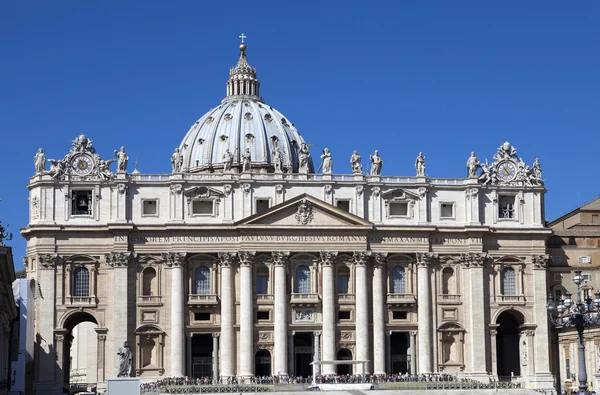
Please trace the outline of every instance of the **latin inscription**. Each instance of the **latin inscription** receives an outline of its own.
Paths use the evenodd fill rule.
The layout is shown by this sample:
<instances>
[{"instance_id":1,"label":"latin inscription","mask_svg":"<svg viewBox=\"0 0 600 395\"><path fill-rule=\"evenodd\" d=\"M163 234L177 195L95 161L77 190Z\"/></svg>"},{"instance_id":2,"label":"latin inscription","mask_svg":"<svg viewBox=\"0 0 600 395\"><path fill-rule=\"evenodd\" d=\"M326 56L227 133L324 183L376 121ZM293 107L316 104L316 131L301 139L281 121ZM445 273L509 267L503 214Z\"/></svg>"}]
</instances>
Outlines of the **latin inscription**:
<instances>
[{"instance_id":1,"label":"latin inscription","mask_svg":"<svg viewBox=\"0 0 600 395\"><path fill-rule=\"evenodd\" d=\"M122 243L126 242L132 244L159 244L182 243L227 243L250 242L360 242L367 241L372 244L419 244L446 245L462 245L477 244L482 242L482 238L472 238L412 237L376 236L369 236L366 241L365 236L355 236L333 235L329 236L309 235L243 235L239 236L163 236L159 237L151 236L147 237L143 236L115 236L115 242Z\"/></svg>"}]
</instances>

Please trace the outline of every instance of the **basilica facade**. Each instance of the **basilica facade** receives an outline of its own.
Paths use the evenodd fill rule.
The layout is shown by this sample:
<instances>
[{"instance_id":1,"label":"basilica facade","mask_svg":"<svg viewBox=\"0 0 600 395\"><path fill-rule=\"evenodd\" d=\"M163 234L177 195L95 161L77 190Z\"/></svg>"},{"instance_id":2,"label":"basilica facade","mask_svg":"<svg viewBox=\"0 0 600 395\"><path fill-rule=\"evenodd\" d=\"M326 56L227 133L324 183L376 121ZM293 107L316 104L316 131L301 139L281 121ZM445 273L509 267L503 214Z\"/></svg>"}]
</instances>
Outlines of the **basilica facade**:
<instances>
[{"instance_id":1,"label":"basilica facade","mask_svg":"<svg viewBox=\"0 0 600 395\"><path fill-rule=\"evenodd\" d=\"M75 326L85 322L92 323L95 363L88 367L88 381L102 391L108 378L117 377L125 341L132 354L131 373L147 381L173 376L216 377L245 377L257 375L312 376L312 361L350 360L362 362L355 365L323 365L320 374L450 373L479 379L522 380L531 388L551 388L546 303L547 240L552 232L544 226L544 189L538 160L528 167L508 142L500 145L491 164L478 162L476 155L466 151L467 177L438 179L426 176L426 157L417 155L414 176L388 176L377 152L362 162L357 151L351 157L347 172L334 172L331 151L320 152L322 172L316 172L310 148L289 119L262 100L256 71L247 61L243 43L238 64L230 69L225 99L193 124L173 154L167 174L128 172L128 157L124 147L103 157L95 150L92 140L82 135L65 147L66 156L46 166L46 153L40 149L35 159L36 174L29 179L30 223L22 232L28 243L24 261L31 286L35 293L36 392L53 395L69 384L71 340Z\"/></svg>"}]
</instances>

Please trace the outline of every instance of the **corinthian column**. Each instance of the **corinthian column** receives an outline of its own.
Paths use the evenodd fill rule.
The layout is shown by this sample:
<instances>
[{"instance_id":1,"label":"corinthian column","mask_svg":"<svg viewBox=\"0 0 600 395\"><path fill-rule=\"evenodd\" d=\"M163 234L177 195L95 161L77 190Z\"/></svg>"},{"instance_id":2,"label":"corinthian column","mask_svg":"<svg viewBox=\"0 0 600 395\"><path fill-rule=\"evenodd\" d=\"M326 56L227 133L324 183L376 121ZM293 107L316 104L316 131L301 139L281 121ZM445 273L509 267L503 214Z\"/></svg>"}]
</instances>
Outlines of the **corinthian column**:
<instances>
[{"instance_id":1,"label":"corinthian column","mask_svg":"<svg viewBox=\"0 0 600 395\"><path fill-rule=\"evenodd\" d=\"M171 307L170 311L171 319L171 331L170 335L171 339L170 353L171 359L171 376L180 377L185 376L185 351L184 316L184 292L183 269L185 262L185 253L172 252L163 254L163 258L167 266L171 271Z\"/></svg>"},{"instance_id":2,"label":"corinthian column","mask_svg":"<svg viewBox=\"0 0 600 395\"><path fill-rule=\"evenodd\" d=\"M429 268L434 262L434 255L430 253L417 253L417 263L418 267L417 271L418 281L418 316L418 373L423 374L432 373L433 369L432 324L431 297L431 289Z\"/></svg>"},{"instance_id":3,"label":"corinthian column","mask_svg":"<svg viewBox=\"0 0 600 395\"><path fill-rule=\"evenodd\" d=\"M373 344L374 348L373 353L373 368L374 374L379 375L386 373L386 355L385 332L385 288L384 277L386 258L387 253L377 253L373 255L373 278L372 282L373 296Z\"/></svg>"},{"instance_id":4,"label":"corinthian column","mask_svg":"<svg viewBox=\"0 0 600 395\"><path fill-rule=\"evenodd\" d=\"M369 354L369 344L370 340L369 333L368 294L367 273L366 264L368 260L369 256L368 252L361 251L353 253L353 259L355 264L356 286L356 315L355 319L356 325L356 360L366 361L370 360ZM360 366L359 369L365 369L360 374L368 374L369 370L369 362Z\"/></svg>"},{"instance_id":5,"label":"corinthian column","mask_svg":"<svg viewBox=\"0 0 600 395\"><path fill-rule=\"evenodd\" d=\"M471 316L469 331L471 335L471 373L475 375L487 376L486 361L486 327L484 318L485 310L485 296L484 288L485 284L483 267L486 257L486 253L466 253L461 255L463 266L468 268L469 276L469 288L468 297L470 298Z\"/></svg>"},{"instance_id":6,"label":"corinthian column","mask_svg":"<svg viewBox=\"0 0 600 395\"><path fill-rule=\"evenodd\" d=\"M249 377L253 376L253 342L254 344L253 329L254 324L253 315L253 286L252 265L255 253L243 251L238 254L241 275L240 288L240 342L239 346L240 356L240 371L237 376L245 377Z\"/></svg>"},{"instance_id":7,"label":"corinthian column","mask_svg":"<svg viewBox=\"0 0 600 395\"><path fill-rule=\"evenodd\" d=\"M128 340L128 320L130 312L128 308L128 267L133 261L135 255L131 252L114 252L105 255L105 259L109 267L113 272L113 286L111 294L113 295L113 328L107 333L110 335L112 331L112 338L115 350L122 346L124 342ZM114 352L112 369L118 366L119 356ZM117 372L113 370L109 374L116 374Z\"/></svg>"},{"instance_id":8,"label":"corinthian column","mask_svg":"<svg viewBox=\"0 0 600 395\"><path fill-rule=\"evenodd\" d=\"M323 251L319 253L322 270L322 307L323 361L330 361L336 359L335 349L336 345L336 331L335 308L335 300L334 267L335 257L337 256L337 252ZM322 366L323 374L336 374L336 369L335 365L326 364Z\"/></svg>"},{"instance_id":9,"label":"corinthian column","mask_svg":"<svg viewBox=\"0 0 600 395\"><path fill-rule=\"evenodd\" d=\"M218 254L219 261L221 268L221 343L220 351L221 369L221 376L225 378L234 377L234 344L235 340L234 327L234 294L232 269L237 253L223 252Z\"/></svg>"},{"instance_id":10,"label":"corinthian column","mask_svg":"<svg viewBox=\"0 0 600 395\"><path fill-rule=\"evenodd\" d=\"M287 306L288 300L286 286L286 268L289 256L289 252L278 251L272 253L274 268L274 312L275 316L274 323L274 368L272 373L275 375L288 376L287 367L287 337L288 333L287 314Z\"/></svg>"},{"instance_id":11,"label":"corinthian column","mask_svg":"<svg viewBox=\"0 0 600 395\"><path fill-rule=\"evenodd\" d=\"M547 286L547 281L546 274L549 255L533 255L532 258L533 267L534 317L533 321L536 325L534 341L535 347L535 371L536 379L544 384L551 382L550 366L549 359L549 342L547 314L546 308ZM542 384L538 388L544 388Z\"/></svg>"}]
</instances>

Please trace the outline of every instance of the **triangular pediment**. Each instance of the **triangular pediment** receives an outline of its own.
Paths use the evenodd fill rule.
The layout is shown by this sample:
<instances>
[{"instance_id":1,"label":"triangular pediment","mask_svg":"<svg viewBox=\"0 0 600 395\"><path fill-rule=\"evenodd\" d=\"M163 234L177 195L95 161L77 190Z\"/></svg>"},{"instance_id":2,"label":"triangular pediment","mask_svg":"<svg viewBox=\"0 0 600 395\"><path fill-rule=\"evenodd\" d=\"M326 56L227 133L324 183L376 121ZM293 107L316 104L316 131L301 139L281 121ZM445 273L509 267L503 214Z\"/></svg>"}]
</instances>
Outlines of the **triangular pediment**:
<instances>
[{"instance_id":1,"label":"triangular pediment","mask_svg":"<svg viewBox=\"0 0 600 395\"><path fill-rule=\"evenodd\" d=\"M406 190L401 188L396 188L382 193L382 198L385 200L419 200L419 195L411 191Z\"/></svg>"},{"instance_id":2,"label":"triangular pediment","mask_svg":"<svg viewBox=\"0 0 600 395\"><path fill-rule=\"evenodd\" d=\"M357 226L366 227L373 227L372 223L364 219L340 209L321 200L307 194L304 194L270 208L266 213L254 215L244 219L237 223L238 226L246 225L251 226L278 226L301 227L310 226L323 227Z\"/></svg>"}]
</instances>

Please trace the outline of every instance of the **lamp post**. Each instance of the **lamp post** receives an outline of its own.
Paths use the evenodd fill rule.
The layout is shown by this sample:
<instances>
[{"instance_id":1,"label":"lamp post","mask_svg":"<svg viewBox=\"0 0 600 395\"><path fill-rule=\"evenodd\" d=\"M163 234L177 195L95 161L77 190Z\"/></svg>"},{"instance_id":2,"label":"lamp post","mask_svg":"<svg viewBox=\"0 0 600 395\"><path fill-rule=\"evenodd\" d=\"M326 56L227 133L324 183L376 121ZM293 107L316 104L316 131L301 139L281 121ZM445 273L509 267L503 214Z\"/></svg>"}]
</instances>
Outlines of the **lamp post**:
<instances>
[{"instance_id":1,"label":"lamp post","mask_svg":"<svg viewBox=\"0 0 600 395\"><path fill-rule=\"evenodd\" d=\"M578 368L579 390L579 395L587 395L587 378L585 358L585 348L583 336L584 328L593 325L600 323L600 290L595 293L595 298L588 297L582 299L581 290L581 285L583 278L581 270L574 270L575 275L572 281L577 285L576 300L571 299L572 294L567 292L564 299L559 300L555 302L551 296L548 301L548 308L551 324L556 328L574 327L577 331L578 335Z\"/></svg>"}]
</instances>

